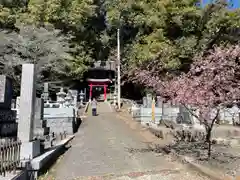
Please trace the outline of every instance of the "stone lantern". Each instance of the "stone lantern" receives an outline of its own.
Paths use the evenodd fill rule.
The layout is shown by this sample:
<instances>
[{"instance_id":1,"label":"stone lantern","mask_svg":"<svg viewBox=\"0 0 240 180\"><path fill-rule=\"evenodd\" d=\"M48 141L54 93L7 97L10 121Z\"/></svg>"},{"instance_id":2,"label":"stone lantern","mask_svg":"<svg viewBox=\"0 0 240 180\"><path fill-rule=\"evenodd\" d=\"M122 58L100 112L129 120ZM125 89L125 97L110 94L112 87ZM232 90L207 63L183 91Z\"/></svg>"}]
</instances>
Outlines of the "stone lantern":
<instances>
[{"instance_id":1,"label":"stone lantern","mask_svg":"<svg viewBox=\"0 0 240 180\"><path fill-rule=\"evenodd\" d=\"M80 105L83 106L83 102L84 96L85 95L82 91L82 89L79 95L80 97Z\"/></svg>"},{"instance_id":2,"label":"stone lantern","mask_svg":"<svg viewBox=\"0 0 240 180\"><path fill-rule=\"evenodd\" d=\"M68 107L72 105L72 102L73 98L71 94L72 93L68 93L66 97L65 98L65 105Z\"/></svg>"},{"instance_id":3,"label":"stone lantern","mask_svg":"<svg viewBox=\"0 0 240 180\"><path fill-rule=\"evenodd\" d=\"M57 96L57 101L60 105L60 107L64 107L63 106L65 102L66 93L62 90L64 89L62 88L59 90L61 91L56 94Z\"/></svg>"}]
</instances>

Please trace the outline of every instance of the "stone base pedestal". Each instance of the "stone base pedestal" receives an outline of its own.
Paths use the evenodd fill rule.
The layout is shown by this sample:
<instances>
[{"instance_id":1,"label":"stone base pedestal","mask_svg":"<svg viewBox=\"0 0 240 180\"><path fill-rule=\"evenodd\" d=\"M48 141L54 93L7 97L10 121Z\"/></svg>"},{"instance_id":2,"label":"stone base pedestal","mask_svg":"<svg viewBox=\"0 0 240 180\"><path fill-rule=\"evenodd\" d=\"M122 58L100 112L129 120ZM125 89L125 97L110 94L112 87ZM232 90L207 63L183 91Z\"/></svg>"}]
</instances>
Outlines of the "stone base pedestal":
<instances>
[{"instance_id":1,"label":"stone base pedestal","mask_svg":"<svg viewBox=\"0 0 240 180\"><path fill-rule=\"evenodd\" d=\"M36 141L28 142L23 142L21 146L20 154L20 158L21 160L28 159L32 159L37 156L40 155L40 140L34 140Z\"/></svg>"},{"instance_id":2,"label":"stone base pedestal","mask_svg":"<svg viewBox=\"0 0 240 180\"><path fill-rule=\"evenodd\" d=\"M44 136L49 134L50 130L50 128L49 127L46 127L42 128L35 128L34 131L34 137L37 137L39 139L44 138Z\"/></svg>"}]
</instances>

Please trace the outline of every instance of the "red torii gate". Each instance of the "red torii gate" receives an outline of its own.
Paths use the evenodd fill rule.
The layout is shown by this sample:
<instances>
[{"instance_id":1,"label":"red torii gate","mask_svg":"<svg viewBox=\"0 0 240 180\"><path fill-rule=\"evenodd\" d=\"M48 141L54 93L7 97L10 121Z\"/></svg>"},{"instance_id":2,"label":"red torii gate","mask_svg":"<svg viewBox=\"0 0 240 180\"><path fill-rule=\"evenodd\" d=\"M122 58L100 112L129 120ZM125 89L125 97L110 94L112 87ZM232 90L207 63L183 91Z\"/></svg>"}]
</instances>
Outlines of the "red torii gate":
<instances>
[{"instance_id":1,"label":"red torii gate","mask_svg":"<svg viewBox=\"0 0 240 180\"><path fill-rule=\"evenodd\" d=\"M112 82L110 79L87 79L88 82L90 87L89 97L90 101L92 97L92 87L96 87L96 86L100 87L98 86L104 87L104 100L108 99L107 98L107 90L108 84Z\"/></svg>"}]
</instances>

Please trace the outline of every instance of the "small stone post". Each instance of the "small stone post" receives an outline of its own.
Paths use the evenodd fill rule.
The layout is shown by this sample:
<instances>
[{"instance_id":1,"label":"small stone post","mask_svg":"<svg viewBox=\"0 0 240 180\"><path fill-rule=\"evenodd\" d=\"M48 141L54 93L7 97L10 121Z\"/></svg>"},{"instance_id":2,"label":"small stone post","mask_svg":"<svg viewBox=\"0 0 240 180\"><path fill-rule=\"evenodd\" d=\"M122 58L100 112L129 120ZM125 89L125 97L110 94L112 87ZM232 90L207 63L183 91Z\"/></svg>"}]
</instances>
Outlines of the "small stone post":
<instances>
[{"instance_id":1,"label":"small stone post","mask_svg":"<svg viewBox=\"0 0 240 180\"><path fill-rule=\"evenodd\" d=\"M85 95L82 91L81 89L80 96L80 105L83 106L83 102L84 96Z\"/></svg>"},{"instance_id":2,"label":"small stone post","mask_svg":"<svg viewBox=\"0 0 240 180\"><path fill-rule=\"evenodd\" d=\"M49 94L48 87L48 83L44 83L44 89L43 98L46 103L49 99Z\"/></svg>"}]
</instances>

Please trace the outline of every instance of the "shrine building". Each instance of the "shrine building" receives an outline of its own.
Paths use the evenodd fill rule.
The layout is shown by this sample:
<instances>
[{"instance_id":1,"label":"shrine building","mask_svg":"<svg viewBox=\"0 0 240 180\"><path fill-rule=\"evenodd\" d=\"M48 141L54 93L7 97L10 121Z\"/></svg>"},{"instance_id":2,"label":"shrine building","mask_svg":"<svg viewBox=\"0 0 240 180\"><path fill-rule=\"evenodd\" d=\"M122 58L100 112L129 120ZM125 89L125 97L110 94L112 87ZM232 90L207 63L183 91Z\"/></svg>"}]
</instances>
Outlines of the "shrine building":
<instances>
[{"instance_id":1,"label":"shrine building","mask_svg":"<svg viewBox=\"0 0 240 180\"><path fill-rule=\"evenodd\" d=\"M88 83L87 93L90 101L93 98L97 97L101 94L104 94L104 100L107 100L107 93L110 92L111 89L110 88L114 85L115 79L115 62L111 61L99 61L95 63L94 62L94 66L88 69L88 71L84 74L86 82Z\"/></svg>"}]
</instances>

